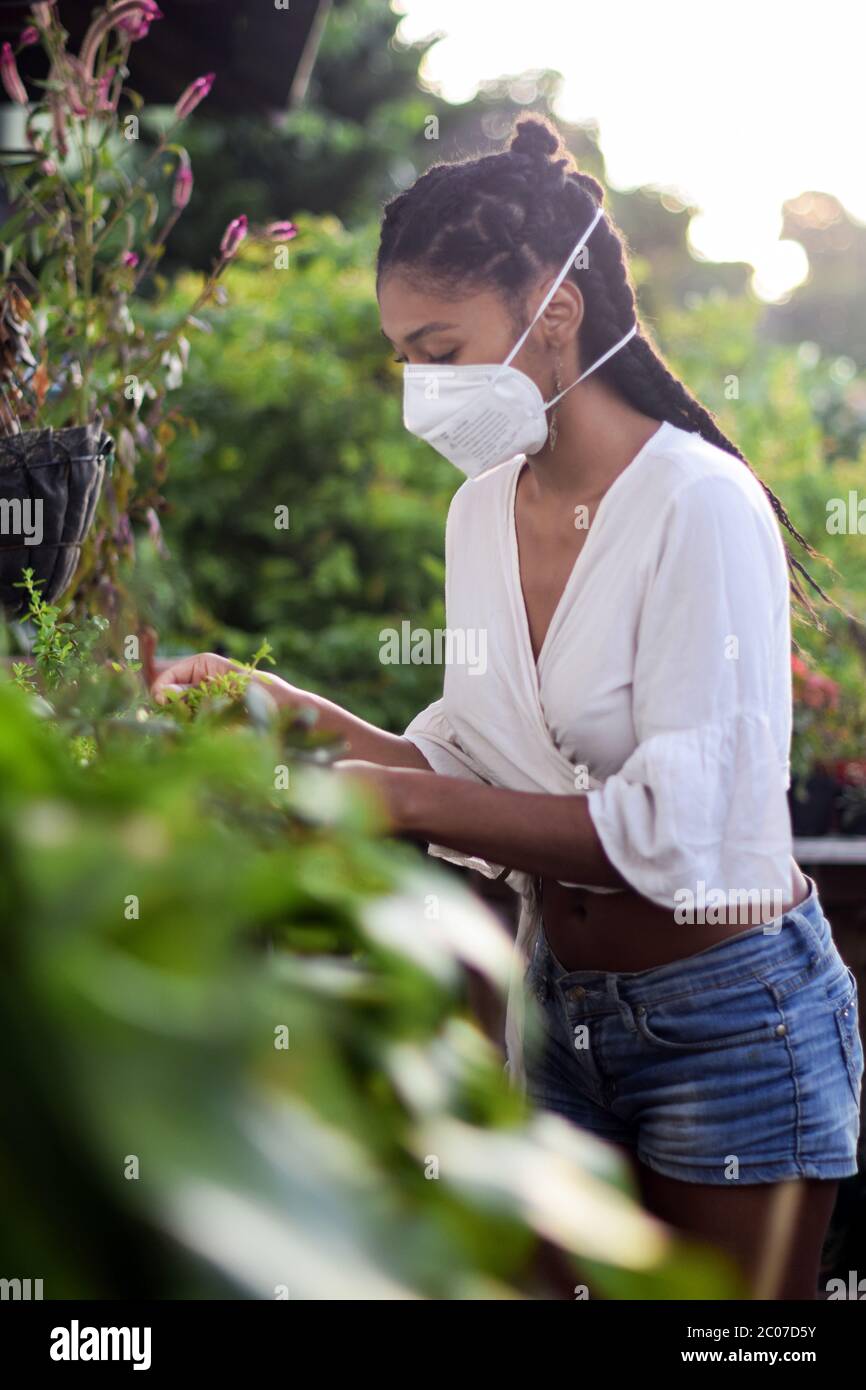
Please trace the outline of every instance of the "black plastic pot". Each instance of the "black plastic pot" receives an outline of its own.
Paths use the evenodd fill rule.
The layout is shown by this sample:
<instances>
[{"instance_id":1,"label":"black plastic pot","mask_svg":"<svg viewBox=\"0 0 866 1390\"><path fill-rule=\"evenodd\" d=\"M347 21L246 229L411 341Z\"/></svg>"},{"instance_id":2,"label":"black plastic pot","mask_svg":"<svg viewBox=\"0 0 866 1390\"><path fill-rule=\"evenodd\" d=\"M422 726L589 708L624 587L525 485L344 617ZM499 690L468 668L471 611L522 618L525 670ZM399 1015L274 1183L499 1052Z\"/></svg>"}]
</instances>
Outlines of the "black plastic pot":
<instances>
[{"instance_id":1,"label":"black plastic pot","mask_svg":"<svg viewBox=\"0 0 866 1390\"><path fill-rule=\"evenodd\" d=\"M15 587L26 567L33 570L36 581L44 581L39 593L51 603L69 586L78 564L82 545L90 529L103 484L107 461L113 453L114 441L103 429L100 418L86 425L55 430L48 428L0 438L0 605L8 618L19 617L28 605L24 591ZM26 522L22 510L6 504L42 501L40 544L26 544L25 529L10 529ZM31 507L31 523L36 514Z\"/></svg>"},{"instance_id":2,"label":"black plastic pot","mask_svg":"<svg viewBox=\"0 0 866 1390\"><path fill-rule=\"evenodd\" d=\"M816 772L809 775L804 784L801 778L793 777L788 797L791 814L793 835L803 837L811 837L827 834L831 827L835 802L838 791L838 784L834 778L824 773ZM803 800L798 794L801 788L805 794Z\"/></svg>"}]
</instances>

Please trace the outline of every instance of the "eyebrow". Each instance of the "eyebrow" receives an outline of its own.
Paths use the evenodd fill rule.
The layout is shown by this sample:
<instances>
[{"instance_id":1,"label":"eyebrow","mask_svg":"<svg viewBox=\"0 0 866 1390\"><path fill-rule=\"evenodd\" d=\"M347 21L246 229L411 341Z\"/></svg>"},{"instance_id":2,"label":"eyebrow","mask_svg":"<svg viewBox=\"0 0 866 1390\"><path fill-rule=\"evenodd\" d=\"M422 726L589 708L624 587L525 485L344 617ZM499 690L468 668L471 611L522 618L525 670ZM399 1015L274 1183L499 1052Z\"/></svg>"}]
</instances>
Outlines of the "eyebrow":
<instances>
[{"instance_id":1,"label":"eyebrow","mask_svg":"<svg viewBox=\"0 0 866 1390\"><path fill-rule=\"evenodd\" d=\"M433 321L415 330L411 333L407 335L405 341L407 345L412 344L422 337L431 332L457 328L458 324ZM383 337L390 343L391 341L385 333L383 329L379 329Z\"/></svg>"}]
</instances>

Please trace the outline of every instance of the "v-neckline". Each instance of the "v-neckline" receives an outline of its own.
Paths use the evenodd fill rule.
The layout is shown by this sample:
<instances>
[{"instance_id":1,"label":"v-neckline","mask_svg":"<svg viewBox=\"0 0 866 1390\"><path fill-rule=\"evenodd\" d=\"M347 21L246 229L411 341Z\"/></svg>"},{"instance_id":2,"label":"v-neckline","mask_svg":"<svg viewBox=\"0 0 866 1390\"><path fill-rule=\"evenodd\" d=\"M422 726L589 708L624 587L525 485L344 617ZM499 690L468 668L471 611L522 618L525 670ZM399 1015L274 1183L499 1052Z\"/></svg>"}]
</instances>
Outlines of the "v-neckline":
<instances>
[{"instance_id":1,"label":"v-neckline","mask_svg":"<svg viewBox=\"0 0 866 1390\"><path fill-rule=\"evenodd\" d=\"M626 467L616 476L601 497L581 548L575 558L549 622L537 659L533 652L530 626L521 576L516 515L516 498L518 482L527 461L525 454L517 461L508 491L508 526L516 606L519 611L524 648L532 675L536 697L540 705L540 672L545 655L582 565L593 534L597 529L600 515L609 499L627 476L632 475L636 465L657 441L669 425L663 420Z\"/></svg>"}]
</instances>

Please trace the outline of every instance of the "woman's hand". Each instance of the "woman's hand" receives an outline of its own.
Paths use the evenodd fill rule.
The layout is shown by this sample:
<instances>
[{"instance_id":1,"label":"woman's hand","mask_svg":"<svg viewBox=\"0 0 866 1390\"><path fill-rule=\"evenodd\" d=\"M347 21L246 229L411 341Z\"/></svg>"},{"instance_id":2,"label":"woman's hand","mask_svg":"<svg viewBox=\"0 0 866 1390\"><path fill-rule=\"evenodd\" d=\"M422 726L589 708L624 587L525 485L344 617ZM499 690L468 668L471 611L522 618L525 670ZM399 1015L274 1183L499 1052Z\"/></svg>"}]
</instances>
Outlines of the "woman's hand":
<instances>
[{"instance_id":1,"label":"woman's hand","mask_svg":"<svg viewBox=\"0 0 866 1390\"><path fill-rule=\"evenodd\" d=\"M168 691L193 687L231 671L248 671L242 664L213 653L204 653L181 658L164 666L151 685L151 693L158 704L165 704ZM279 705L296 705L304 703L304 693L278 676L255 670L249 673L252 679L263 685Z\"/></svg>"},{"instance_id":2,"label":"woman's hand","mask_svg":"<svg viewBox=\"0 0 866 1390\"><path fill-rule=\"evenodd\" d=\"M332 769L341 777L369 792L382 820L382 830L387 834L399 834L403 829L403 796L407 769L389 767L358 759L342 759L332 763Z\"/></svg>"}]
</instances>

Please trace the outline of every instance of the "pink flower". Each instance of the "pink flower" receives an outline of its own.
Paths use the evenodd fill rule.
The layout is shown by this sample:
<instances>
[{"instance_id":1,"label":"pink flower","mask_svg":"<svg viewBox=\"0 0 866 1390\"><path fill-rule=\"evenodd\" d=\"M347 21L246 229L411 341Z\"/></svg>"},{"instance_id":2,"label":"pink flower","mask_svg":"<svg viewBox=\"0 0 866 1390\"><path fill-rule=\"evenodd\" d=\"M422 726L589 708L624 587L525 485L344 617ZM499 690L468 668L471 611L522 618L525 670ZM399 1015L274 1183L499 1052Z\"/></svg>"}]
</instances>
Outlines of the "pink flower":
<instances>
[{"instance_id":1,"label":"pink flower","mask_svg":"<svg viewBox=\"0 0 866 1390\"><path fill-rule=\"evenodd\" d=\"M227 259L234 255L247 234L248 220L244 214L230 222L223 236L220 246L220 253L223 258Z\"/></svg>"},{"instance_id":2,"label":"pink flower","mask_svg":"<svg viewBox=\"0 0 866 1390\"><path fill-rule=\"evenodd\" d=\"M106 70L103 76L98 80L97 87L97 110L104 111L110 111L114 110L114 103L111 99L110 94L110 87L115 71L113 67Z\"/></svg>"},{"instance_id":3,"label":"pink flower","mask_svg":"<svg viewBox=\"0 0 866 1390\"><path fill-rule=\"evenodd\" d=\"M164 17L157 5L154 3L143 7L143 12L138 15L128 15L118 21L118 27L128 33L133 41L137 41L146 37L149 31L150 23Z\"/></svg>"},{"instance_id":4,"label":"pink flower","mask_svg":"<svg viewBox=\"0 0 866 1390\"><path fill-rule=\"evenodd\" d=\"M19 37L19 44L23 47L32 45L39 42L40 37L39 31L36 27L31 25L25 28L21 33Z\"/></svg>"},{"instance_id":5,"label":"pink flower","mask_svg":"<svg viewBox=\"0 0 866 1390\"><path fill-rule=\"evenodd\" d=\"M178 120L185 119L209 94L214 83L216 75L213 71L198 78L185 89L178 100L175 107L175 115Z\"/></svg>"},{"instance_id":6,"label":"pink flower","mask_svg":"<svg viewBox=\"0 0 866 1390\"><path fill-rule=\"evenodd\" d=\"M265 235L271 240L283 242L293 239L299 231L293 222L287 220L270 223L265 229Z\"/></svg>"},{"instance_id":7,"label":"pink flower","mask_svg":"<svg viewBox=\"0 0 866 1390\"><path fill-rule=\"evenodd\" d=\"M41 162L40 166L40 171L47 176L51 176L57 173L57 166L54 160L49 158Z\"/></svg>"},{"instance_id":8,"label":"pink flower","mask_svg":"<svg viewBox=\"0 0 866 1390\"><path fill-rule=\"evenodd\" d=\"M92 76L95 57L104 34L114 27L123 29L134 40L145 37L151 23L164 17L154 0L120 0L120 2L100 14L89 27L85 35L80 52L80 60L87 73Z\"/></svg>"},{"instance_id":9,"label":"pink flower","mask_svg":"<svg viewBox=\"0 0 866 1390\"><path fill-rule=\"evenodd\" d=\"M193 184L193 175L188 158L184 156L180 161L177 168L173 187L172 202L174 208L179 209L186 207L190 200Z\"/></svg>"},{"instance_id":10,"label":"pink flower","mask_svg":"<svg viewBox=\"0 0 866 1390\"><path fill-rule=\"evenodd\" d=\"M138 266L139 262L139 257L137 253L133 251L125 251L122 257L122 264L127 267L134 268Z\"/></svg>"},{"instance_id":11,"label":"pink flower","mask_svg":"<svg viewBox=\"0 0 866 1390\"><path fill-rule=\"evenodd\" d=\"M28 105L28 94L20 77L12 48L10 42L4 42L0 51L0 79L10 99L23 105Z\"/></svg>"}]
</instances>

